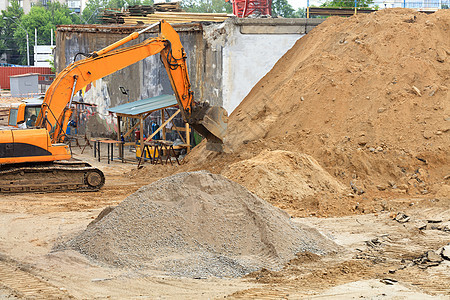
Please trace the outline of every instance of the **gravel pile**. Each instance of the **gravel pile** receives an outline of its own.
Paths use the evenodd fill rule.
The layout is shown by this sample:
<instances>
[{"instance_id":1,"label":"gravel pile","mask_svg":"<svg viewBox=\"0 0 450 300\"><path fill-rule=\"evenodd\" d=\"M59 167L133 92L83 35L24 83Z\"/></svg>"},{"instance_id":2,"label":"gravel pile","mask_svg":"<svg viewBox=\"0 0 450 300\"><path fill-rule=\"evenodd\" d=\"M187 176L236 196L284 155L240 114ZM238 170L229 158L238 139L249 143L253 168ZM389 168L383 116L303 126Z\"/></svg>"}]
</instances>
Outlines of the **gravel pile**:
<instances>
[{"instance_id":1,"label":"gravel pile","mask_svg":"<svg viewBox=\"0 0 450 300\"><path fill-rule=\"evenodd\" d=\"M141 268L148 268L162 271L166 274L185 277L203 278L211 276L224 277L237 277L263 268L278 270L297 253L307 251L320 255L336 251L338 246L327 239L316 230L303 225L294 224L286 213L259 198L238 184L231 181L220 175L201 171L179 174L165 178L144 187L128 197L117 207L66 244L66 247L74 249L97 261L122 267Z\"/></svg>"}]
</instances>

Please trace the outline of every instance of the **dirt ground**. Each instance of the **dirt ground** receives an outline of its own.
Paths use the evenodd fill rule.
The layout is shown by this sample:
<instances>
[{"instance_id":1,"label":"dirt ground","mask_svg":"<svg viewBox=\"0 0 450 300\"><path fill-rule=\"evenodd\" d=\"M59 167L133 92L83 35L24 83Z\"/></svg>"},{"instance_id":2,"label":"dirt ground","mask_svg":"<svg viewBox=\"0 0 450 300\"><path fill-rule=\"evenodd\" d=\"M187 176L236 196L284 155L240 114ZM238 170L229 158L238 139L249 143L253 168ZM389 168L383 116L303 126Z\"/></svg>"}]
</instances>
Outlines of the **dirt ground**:
<instances>
[{"instance_id":1,"label":"dirt ground","mask_svg":"<svg viewBox=\"0 0 450 300\"><path fill-rule=\"evenodd\" d=\"M224 153L218 154L206 150L204 143L195 148L181 166L146 165L140 171L132 164L96 162L90 149L82 155L75 148L75 157L89 162L105 172L106 184L99 192L10 195L0 196L0 299L30 298L119 299L153 298L236 299L297 299L301 298L344 299L353 298L450 299L450 262L441 256L442 247L450 243L449 95L449 10L442 10L429 16L409 10L392 9L346 19L330 18L297 43L254 88L230 117ZM287 211L294 221L312 226L343 248L337 254L324 256L301 252L280 271L261 270L237 279L218 278L196 279L170 276L154 271L113 267L91 260L74 250L54 251L53 246L80 233L106 207L116 205L142 186L176 173L203 169L224 176L239 183L271 204Z\"/></svg>"},{"instance_id":2,"label":"dirt ground","mask_svg":"<svg viewBox=\"0 0 450 300\"><path fill-rule=\"evenodd\" d=\"M183 169L178 166L145 166L146 177L139 178L136 165L113 162L109 166L104 158L100 163L95 161L90 150L76 157L85 160L102 169L106 176L106 183L100 192L2 195L0 202L0 299L33 298L72 298L76 299L99 298L134 298L244 298L273 299L378 297L382 296L419 299L434 298L450 299L450 261L444 261L434 266L416 263L428 250L436 250L450 242L450 233L441 225L450 220L449 199L397 198L389 202L411 218L408 222L400 223L393 219L393 211L351 215L331 218L307 217L294 220L314 227L346 249L337 255L322 257L307 253L301 254L278 272L262 270L239 279L221 279L217 278L199 279L168 277L156 272L116 268L94 262L74 251L52 251L52 247L59 241L64 240L83 230L105 207L117 204L141 186Z\"/></svg>"}]
</instances>

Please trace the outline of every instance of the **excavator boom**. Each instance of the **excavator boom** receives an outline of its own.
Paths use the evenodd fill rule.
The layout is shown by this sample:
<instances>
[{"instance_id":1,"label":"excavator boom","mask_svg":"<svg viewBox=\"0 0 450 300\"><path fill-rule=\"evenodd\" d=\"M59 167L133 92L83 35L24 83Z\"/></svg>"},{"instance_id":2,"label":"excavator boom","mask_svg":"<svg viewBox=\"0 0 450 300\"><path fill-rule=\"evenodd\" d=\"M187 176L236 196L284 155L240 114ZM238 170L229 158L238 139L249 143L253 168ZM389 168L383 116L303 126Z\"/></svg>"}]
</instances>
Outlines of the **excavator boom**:
<instances>
[{"instance_id":1,"label":"excavator boom","mask_svg":"<svg viewBox=\"0 0 450 300\"><path fill-rule=\"evenodd\" d=\"M74 94L90 83L124 68L152 55L159 53L170 80L184 120L190 124L212 144L210 148L220 151L227 123L227 112L221 107L211 107L206 103L195 103L186 65L186 54L177 33L169 24L163 20L156 24L148 27L102 49L89 55L84 59L72 63L59 73L47 91L33 129L0 129L0 192L50 191L71 190L98 190L104 183L104 176L101 171L84 162L73 162L68 145L64 144L67 126L72 113L71 106ZM141 33L159 25L160 33L158 37L148 39L136 45L117 49L120 46L138 37Z\"/></svg>"},{"instance_id":2,"label":"excavator boom","mask_svg":"<svg viewBox=\"0 0 450 300\"><path fill-rule=\"evenodd\" d=\"M37 126L53 130L51 138L53 143L64 141L64 135L71 112L70 105L73 95L91 82L113 73L152 55L160 53L162 61L165 67L180 108L183 119L190 124L207 139L215 143L221 143L226 129L227 115L225 110L218 107L211 109L207 103L194 103L193 95L187 69L186 54L180 40L179 36L172 26L163 20L159 21L160 35L155 38L148 39L136 45L115 50L118 47L129 41L137 38L141 32L136 32L117 42L93 54L89 57L71 64L58 74L53 83L47 91L42 108L36 122ZM141 31L142 32L155 26L155 24Z\"/></svg>"}]
</instances>

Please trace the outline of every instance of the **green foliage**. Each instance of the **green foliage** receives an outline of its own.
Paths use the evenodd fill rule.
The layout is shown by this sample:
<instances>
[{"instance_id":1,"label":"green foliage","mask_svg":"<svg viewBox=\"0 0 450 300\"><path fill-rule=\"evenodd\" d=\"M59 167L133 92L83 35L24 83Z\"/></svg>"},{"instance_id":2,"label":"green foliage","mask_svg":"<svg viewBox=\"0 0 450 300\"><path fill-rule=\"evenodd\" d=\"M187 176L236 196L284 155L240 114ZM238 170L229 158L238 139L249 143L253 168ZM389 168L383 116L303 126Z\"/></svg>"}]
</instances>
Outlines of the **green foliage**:
<instances>
[{"instance_id":1,"label":"green foliage","mask_svg":"<svg viewBox=\"0 0 450 300\"><path fill-rule=\"evenodd\" d=\"M306 8L298 8L298 10L293 13L293 17L296 18L306 18L307 14L306 12Z\"/></svg>"},{"instance_id":2,"label":"green foliage","mask_svg":"<svg viewBox=\"0 0 450 300\"><path fill-rule=\"evenodd\" d=\"M10 1L10 6L5 10L1 12L0 27L0 55L4 53L8 55L9 59L9 63L15 64L19 64L21 60L18 50L19 46L14 38L14 33L17 29L19 27L17 23L20 23L20 19L24 13L17 0Z\"/></svg>"},{"instance_id":3,"label":"green foliage","mask_svg":"<svg viewBox=\"0 0 450 300\"><path fill-rule=\"evenodd\" d=\"M348 8L355 7L355 1L349 0L332 0L324 2L321 6L322 7L333 7ZM373 0L357 0L357 7L368 7L372 5L373 5Z\"/></svg>"},{"instance_id":4,"label":"green foliage","mask_svg":"<svg viewBox=\"0 0 450 300\"><path fill-rule=\"evenodd\" d=\"M37 39L38 45L50 45L51 33L51 28L55 33L57 25L80 23L79 18L73 14L71 14L71 10L65 5L63 5L58 2L53 2L48 4L47 8L39 5L33 6L28 14L21 16L20 23L23 27L18 26L14 32L14 38L19 46L19 52L23 57L21 63L26 64L26 55L27 51L26 46L26 32L24 28L28 31L30 47L30 56L32 57L34 41L35 41L35 27L37 30Z\"/></svg>"},{"instance_id":5,"label":"green foliage","mask_svg":"<svg viewBox=\"0 0 450 300\"><path fill-rule=\"evenodd\" d=\"M182 0L182 8L188 12L203 13L232 13L232 7L231 3L224 0Z\"/></svg>"},{"instance_id":6,"label":"green foliage","mask_svg":"<svg viewBox=\"0 0 450 300\"><path fill-rule=\"evenodd\" d=\"M84 20L89 24L97 24L99 23L98 19L98 15L100 11L100 9L104 7L103 5L103 1L101 0L89 0L86 4L86 6L81 15L83 19Z\"/></svg>"},{"instance_id":7,"label":"green foliage","mask_svg":"<svg viewBox=\"0 0 450 300\"><path fill-rule=\"evenodd\" d=\"M54 73L56 73L56 69L54 61L54 57L53 55L51 56L52 58L47 60L47 61L50 65L51 71Z\"/></svg>"},{"instance_id":8,"label":"green foliage","mask_svg":"<svg viewBox=\"0 0 450 300\"><path fill-rule=\"evenodd\" d=\"M29 13L25 15L17 0L13 0L8 8L1 12L2 17L0 21L0 53L7 53L11 55L9 62L13 64L27 64L27 56L26 37L28 31L28 36L30 48L30 58L32 61L33 53L33 47L35 39L35 29L37 29L38 37L37 36L38 45L50 45L51 29L56 30L56 25L67 24L80 23L79 18L73 14L71 14L71 10L65 5L55 2L49 3L47 7L37 5L32 7Z\"/></svg>"},{"instance_id":9,"label":"green foliage","mask_svg":"<svg viewBox=\"0 0 450 300\"><path fill-rule=\"evenodd\" d=\"M296 17L295 15L295 11L291 5L289 4L287 0L273 0L272 5L272 15L287 18L291 18Z\"/></svg>"}]
</instances>

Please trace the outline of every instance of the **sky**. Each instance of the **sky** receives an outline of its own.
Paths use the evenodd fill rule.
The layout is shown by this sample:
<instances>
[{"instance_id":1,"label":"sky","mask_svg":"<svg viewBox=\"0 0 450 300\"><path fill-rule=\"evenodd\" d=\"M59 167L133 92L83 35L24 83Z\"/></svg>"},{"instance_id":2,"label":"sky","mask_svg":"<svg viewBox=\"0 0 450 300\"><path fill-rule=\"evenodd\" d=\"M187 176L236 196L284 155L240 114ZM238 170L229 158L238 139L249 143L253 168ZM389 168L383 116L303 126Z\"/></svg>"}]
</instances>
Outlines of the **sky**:
<instances>
[{"instance_id":1,"label":"sky","mask_svg":"<svg viewBox=\"0 0 450 300\"><path fill-rule=\"evenodd\" d=\"M299 8L305 8L307 5L307 0L288 0L288 2L296 11ZM310 1L310 4L312 4L312 1Z\"/></svg>"}]
</instances>

